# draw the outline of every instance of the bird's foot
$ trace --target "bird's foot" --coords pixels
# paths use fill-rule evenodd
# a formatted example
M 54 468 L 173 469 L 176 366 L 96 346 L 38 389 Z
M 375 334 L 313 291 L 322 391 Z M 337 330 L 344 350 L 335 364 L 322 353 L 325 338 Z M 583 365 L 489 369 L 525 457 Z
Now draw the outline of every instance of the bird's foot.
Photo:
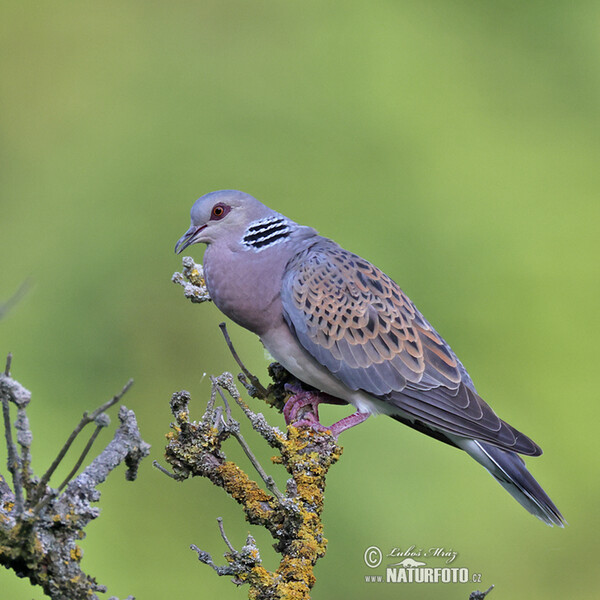
M 293 394 L 288 400 L 284 407 L 283 412 L 287 425 L 297 420 L 309 411 L 302 411 L 309 406 L 317 421 L 319 420 L 318 413 L 318 408 L 319 404 L 329 404 L 344 405 L 349 404 L 345 401 L 323 392 L 309 391 L 296 384 L 285 384 L 284 389 Z
M 285 420 L 288 425 L 307 418 L 312 421 L 319 422 L 318 407 L 322 400 L 317 393 L 303 390 L 300 386 L 288 384 L 286 384 L 285 389 L 294 393 L 288 400 L 283 408 L 283 412 Z
M 319 404 L 323 403 L 334 404 L 347 404 L 347 402 L 326 394 L 303 390 L 299 386 L 286 384 L 285 389 L 294 393 L 286 403 L 283 410 L 284 417 L 288 425 L 292 424 L 296 427 L 310 427 L 317 431 L 323 432 L 328 431 L 336 438 L 343 431 L 361 423 L 368 418 L 369 414 L 358 411 L 342 419 L 327 427 L 321 424 L 319 420 L 318 409 Z

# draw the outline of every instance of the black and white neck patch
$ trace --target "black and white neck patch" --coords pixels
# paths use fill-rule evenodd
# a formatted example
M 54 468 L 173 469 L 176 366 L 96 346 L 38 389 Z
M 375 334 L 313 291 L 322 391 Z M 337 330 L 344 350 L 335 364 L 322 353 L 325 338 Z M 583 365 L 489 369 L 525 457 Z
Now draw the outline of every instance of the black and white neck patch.
M 252 222 L 248 227 L 242 239 L 242 244 L 246 247 L 255 251 L 261 251 L 284 240 L 289 237 L 291 230 L 290 223 L 284 217 L 277 215 Z

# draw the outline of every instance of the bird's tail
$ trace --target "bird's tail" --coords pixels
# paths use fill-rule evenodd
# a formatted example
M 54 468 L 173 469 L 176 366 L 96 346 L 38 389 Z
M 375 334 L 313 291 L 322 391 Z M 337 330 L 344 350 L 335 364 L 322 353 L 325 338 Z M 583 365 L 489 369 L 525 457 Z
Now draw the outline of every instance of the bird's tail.
M 505 450 L 484 442 L 463 438 L 459 443 L 460 447 L 488 470 L 494 477 L 525 509 L 550 526 L 556 525 L 562 527 L 566 522 L 558 509 L 539 484 L 528 471 L 523 460 L 518 454 Z

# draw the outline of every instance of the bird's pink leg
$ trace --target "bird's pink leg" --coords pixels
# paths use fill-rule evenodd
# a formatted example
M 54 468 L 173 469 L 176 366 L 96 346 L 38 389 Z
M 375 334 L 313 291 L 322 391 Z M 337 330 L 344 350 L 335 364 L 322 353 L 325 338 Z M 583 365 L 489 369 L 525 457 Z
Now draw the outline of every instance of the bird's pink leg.
M 330 404 L 348 404 L 347 402 L 324 393 L 303 390 L 298 386 L 286 385 L 287 390 L 294 392 L 294 395 L 289 398 L 284 407 L 283 412 L 287 425 L 292 424 L 296 427 L 303 426 L 309 426 L 318 431 L 330 431 L 335 438 L 343 431 L 361 423 L 368 418 L 369 413 L 357 412 L 340 420 L 328 427 L 323 426 L 319 421 L 318 408 L 319 404 L 325 403 Z M 310 406 L 310 410 L 301 410 L 306 408 Z
M 346 430 L 359 424 L 365 421 L 370 415 L 370 413 L 356 411 L 356 412 L 340 420 L 328 427 L 323 429 L 328 429 L 335 438 L 337 438 L 341 432 Z

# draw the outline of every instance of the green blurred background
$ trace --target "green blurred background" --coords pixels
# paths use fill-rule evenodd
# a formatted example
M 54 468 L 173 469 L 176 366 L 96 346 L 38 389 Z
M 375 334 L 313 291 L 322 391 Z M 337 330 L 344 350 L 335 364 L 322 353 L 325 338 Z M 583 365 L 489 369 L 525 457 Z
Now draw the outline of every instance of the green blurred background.
M 124 402 L 135 410 L 154 459 L 162 459 L 171 393 L 184 387 L 193 393 L 193 412 L 200 416 L 210 387 L 203 375 L 236 369 L 219 334 L 220 315 L 213 305 L 190 305 L 169 278 L 181 266 L 172 246 L 189 225 L 189 207 L 198 196 L 218 188 L 239 188 L 375 262 L 396 279 L 463 359 L 481 393 L 501 416 L 533 437 L 545 450 L 544 457 L 527 462 L 570 522 L 566 530 L 550 529 L 526 513 L 472 459 L 386 418 L 373 419 L 343 435 L 344 457 L 329 475 L 324 519 L 329 545 L 327 557 L 318 563 L 313 598 L 467 598 L 470 591 L 497 585 L 490 598 L 597 598 L 598 505 L 597 372 L 600 157 L 600 7 L 597 2 L 242 2 L 5 2 L 0 10 L 1 303 L 27 279 L 32 283 L 26 296 L 0 323 L 0 355 L 14 352 L 12 374 L 34 393 L 29 415 L 34 429 L 34 467 L 43 472 L 84 410 L 100 405 L 133 376 L 136 383 Z M 147 599 L 207 597 L 242 598 L 247 594 L 199 563 L 188 545 L 193 542 L 220 560 L 225 550 L 214 518 L 222 515 L 231 541 L 240 547 L 249 530 L 258 538 L 268 568 L 276 566 L 268 535 L 245 523 L 234 501 L 202 479 L 175 484 L 145 461 L 135 484 L 126 483 L 121 469 L 102 486 L 101 517 L 88 527 L 83 567 L 116 595 Z M 439 546 L 459 552 L 457 563 L 483 575 L 480 585 L 367 585 L 363 551 L 368 547 L 414 546 Z M 265 378 L 267 361 L 257 339 L 233 325 L 229 330 L 249 368 Z M 42 599 L 39 590 L 1 570 L 1 599 Z M 249 434 L 256 451 L 268 467 L 270 452 Z M 339 407 L 325 410 L 324 423 L 348 413 Z M 283 424 L 281 414 L 266 412 L 271 423 Z M 246 463 L 233 444 L 230 456 Z M 270 467 L 283 486 L 284 474 Z M 200 260 L 201 246 L 189 252 Z

